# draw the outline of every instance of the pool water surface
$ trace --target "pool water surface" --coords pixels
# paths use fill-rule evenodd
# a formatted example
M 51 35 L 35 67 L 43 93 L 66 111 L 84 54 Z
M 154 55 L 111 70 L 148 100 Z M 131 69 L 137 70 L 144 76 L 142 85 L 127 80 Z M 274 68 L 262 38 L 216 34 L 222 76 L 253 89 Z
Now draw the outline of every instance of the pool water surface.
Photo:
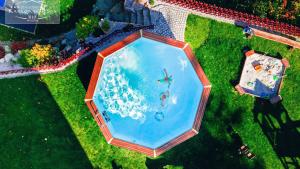
M 93 98 L 101 116 L 105 119 L 107 125 L 113 137 L 116 138 L 154 149 L 159 147 L 187 131 L 192 129 L 195 118 L 203 90 L 203 86 L 191 63 L 182 49 L 163 43 L 142 37 L 108 56 L 104 59 L 100 75 Z

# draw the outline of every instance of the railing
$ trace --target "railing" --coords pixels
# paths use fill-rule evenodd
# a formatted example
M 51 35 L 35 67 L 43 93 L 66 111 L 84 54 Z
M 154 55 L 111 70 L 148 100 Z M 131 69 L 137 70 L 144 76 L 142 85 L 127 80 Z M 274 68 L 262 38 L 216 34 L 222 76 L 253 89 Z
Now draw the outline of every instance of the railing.
M 232 20 L 245 22 L 246 23 L 251 26 L 254 26 L 264 28 L 273 31 L 289 35 L 298 36 L 300 36 L 300 28 L 296 26 L 276 21 L 266 18 L 261 18 L 257 16 L 241 12 L 216 6 L 217 5 L 212 5 L 194 0 L 160 0 L 163 2 L 180 6 L 189 9 L 201 12 L 202 13 L 208 14 L 225 18 Z

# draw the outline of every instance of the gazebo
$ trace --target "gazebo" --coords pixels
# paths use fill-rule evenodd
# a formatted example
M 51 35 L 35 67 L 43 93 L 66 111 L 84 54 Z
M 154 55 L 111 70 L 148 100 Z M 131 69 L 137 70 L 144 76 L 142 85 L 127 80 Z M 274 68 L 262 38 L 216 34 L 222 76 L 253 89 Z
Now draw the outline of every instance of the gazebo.
M 180 143 L 198 134 L 208 98 L 211 89 L 211 85 L 198 62 L 195 58 L 189 44 L 141 30 L 132 34 L 102 51 L 98 53 L 94 68 L 86 95 L 85 101 L 90 111 L 108 143 L 117 146 L 140 152 L 152 157 L 156 157 Z
M 234 87 L 241 95 L 246 94 L 266 99 L 269 99 L 271 103 L 277 103 L 282 99 L 280 95 L 280 89 L 281 89 L 286 69 L 290 66 L 288 60 L 284 58 L 285 59 L 279 59 L 262 54 L 254 51 L 255 50 L 250 50 L 245 53 L 246 58 L 240 79 L 239 84 Z

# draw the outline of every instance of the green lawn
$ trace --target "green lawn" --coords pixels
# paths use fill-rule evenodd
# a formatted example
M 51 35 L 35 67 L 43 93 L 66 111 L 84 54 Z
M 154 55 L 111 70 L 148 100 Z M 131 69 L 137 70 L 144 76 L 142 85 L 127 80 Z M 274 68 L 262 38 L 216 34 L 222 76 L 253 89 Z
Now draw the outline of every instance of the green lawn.
M 280 44 L 258 38 L 254 38 L 250 40 L 244 39 L 241 29 L 230 25 L 190 15 L 187 22 L 186 39 L 192 46 L 213 87 L 200 132 L 197 136 L 177 146 L 156 159 L 148 158 L 141 154 L 118 148 L 107 144 L 84 103 L 85 90 L 88 80 L 85 74 L 91 71 L 92 63 L 94 55 L 60 73 L 11 79 L 0 80 L 0 168 L 84 168 L 146 168 L 207 168 L 211 169 L 258 168 L 277 169 L 284 168 L 280 160 L 284 157 L 289 160 L 300 155 L 299 145 L 300 141 L 292 140 L 299 138 L 300 104 L 300 88 L 296 86 L 300 84 L 300 51 L 289 52 L 285 45 Z M 280 55 L 288 58 L 292 66 L 287 72 L 282 93 L 283 103 L 274 107 L 248 96 L 238 96 L 233 87 L 239 77 L 243 56 L 242 49 L 247 46 L 260 52 L 268 52 L 270 55 L 280 57 Z M 237 140 L 248 144 L 251 150 L 257 155 L 256 159 L 251 161 L 241 157 L 237 154 L 236 145 Z M 240 136 L 231 137 L 227 130 L 230 125 Z M 275 152 L 273 145 L 277 147 Z M 290 168 L 295 168 L 290 164 Z

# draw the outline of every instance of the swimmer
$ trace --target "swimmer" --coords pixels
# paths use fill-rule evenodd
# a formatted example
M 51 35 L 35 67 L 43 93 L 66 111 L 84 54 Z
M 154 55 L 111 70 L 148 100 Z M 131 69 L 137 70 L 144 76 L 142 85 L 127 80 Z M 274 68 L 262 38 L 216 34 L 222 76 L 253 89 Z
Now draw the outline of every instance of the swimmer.
M 167 83 L 168 85 L 168 89 L 170 87 L 172 80 L 172 75 L 170 76 L 168 76 L 168 74 L 166 70 L 167 69 L 162 70 L 164 71 L 164 78 L 163 78 L 157 81 L 160 83 Z
M 164 107 L 166 103 L 166 101 L 169 97 L 170 96 L 169 91 L 165 91 L 167 92 L 163 92 L 160 94 L 161 106 Z

